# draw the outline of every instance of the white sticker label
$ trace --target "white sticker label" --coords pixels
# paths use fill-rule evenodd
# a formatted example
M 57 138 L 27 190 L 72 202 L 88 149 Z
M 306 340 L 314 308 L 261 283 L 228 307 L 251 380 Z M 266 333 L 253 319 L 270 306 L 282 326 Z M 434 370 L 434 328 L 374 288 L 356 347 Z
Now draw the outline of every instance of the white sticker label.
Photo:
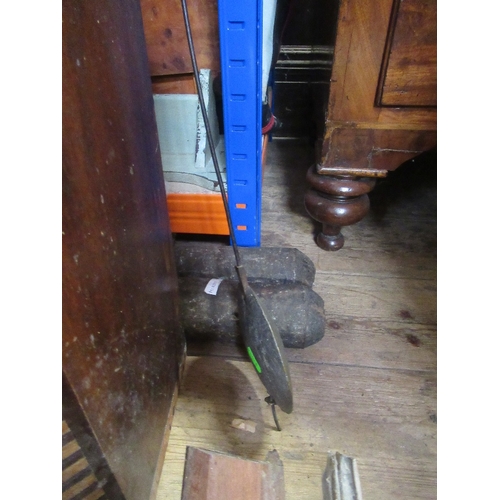
M 219 278 L 215 279 L 215 278 L 210 280 L 204 289 L 205 293 L 212 295 L 216 295 L 219 287 L 224 278 Z

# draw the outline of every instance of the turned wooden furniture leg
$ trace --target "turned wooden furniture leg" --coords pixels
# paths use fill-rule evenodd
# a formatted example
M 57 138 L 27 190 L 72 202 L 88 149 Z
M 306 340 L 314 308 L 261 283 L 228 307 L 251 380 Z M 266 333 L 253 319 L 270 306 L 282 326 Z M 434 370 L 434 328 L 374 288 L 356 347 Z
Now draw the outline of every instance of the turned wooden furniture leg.
M 339 173 L 335 175 L 322 175 L 317 173 L 317 166 L 313 164 L 308 171 L 306 178 L 311 187 L 305 194 L 305 207 L 310 216 L 323 224 L 322 230 L 316 237 L 316 242 L 320 248 L 329 251 L 333 251 L 341 249 L 344 243 L 344 238 L 341 232 L 342 227 L 357 223 L 368 213 L 370 205 L 368 195 L 375 185 L 376 181 L 375 177 L 382 177 L 386 175 L 385 170 L 372 173 L 360 169 L 359 173 L 365 174 L 359 177 L 354 170 L 345 170 L 348 174 L 339 169 Z M 367 172 L 371 177 L 366 176 Z

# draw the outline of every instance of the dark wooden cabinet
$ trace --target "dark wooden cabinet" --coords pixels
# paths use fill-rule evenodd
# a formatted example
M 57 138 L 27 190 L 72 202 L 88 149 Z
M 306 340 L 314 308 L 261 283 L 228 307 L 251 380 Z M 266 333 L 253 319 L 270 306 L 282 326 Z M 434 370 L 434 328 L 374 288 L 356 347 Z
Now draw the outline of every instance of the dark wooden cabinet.
M 63 419 L 69 427 L 107 497 L 143 500 L 154 497 L 161 470 L 184 354 L 184 342 L 179 325 L 177 283 L 165 194 L 140 6 L 136 1 L 63 0 L 63 160 L 62 185 L 63 311 L 62 354 L 63 376 Z M 70 498 L 70 488 L 64 496 Z
M 311 189 L 306 196 L 306 206 L 311 216 L 324 224 L 316 242 L 326 250 L 337 250 L 343 246 L 342 227 L 358 222 L 369 210 L 368 193 L 375 184 L 374 179 L 394 170 L 405 161 L 436 146 L 437 111 L 436 106 L 437 45 L 436 40 L 436 0 L 382 0 L 375 2 L 368 0 L 342 0 L 339 7 L 333 65 L 324 126 L 324 135 L 318 143 L 317 163 L 308 173 Z

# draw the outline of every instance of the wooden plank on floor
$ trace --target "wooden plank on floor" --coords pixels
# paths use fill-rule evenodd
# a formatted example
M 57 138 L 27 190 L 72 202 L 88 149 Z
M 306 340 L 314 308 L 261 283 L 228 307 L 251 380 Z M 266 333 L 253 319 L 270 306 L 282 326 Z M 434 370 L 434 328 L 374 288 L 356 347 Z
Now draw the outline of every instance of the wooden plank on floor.
M 305 350 L 287 349 L 286 353 L 289 361 L 302 362 L 312 362 L 320 364 L 340 365 L 422 371 L 435 371 L 437 363 L 436 355 L 437 335 L 435 327 L 419 324 L 408 326 L 401 322 L 367 321 L 362 321 L 357 318 L 336 318 L 327 318 L 327 329 L 324 337 L 319 343 L 309 347 Z
M 247 460 L 230 454 L 196 448 L 188 446 L 187 450 L 182 495 L 182 500 L 285 500 L 283 469 L 282 464 L 276 451 L 270 453 L 271 459 L 267 461 L 261 461 Z
M 289 214 L 276 216 L 267 213 L 263 218 L 262 246 L 281 246 L 298 248 L 311 258 L 317 270 L 338 274 L 402 277 L 420 279 L 436 279 L 436 220 L 416 221 L 398 220 L 384 223 L 384 227 L 374 227 L 371 220 L 362 221 L 354 226 L 347 228 L 344 235 L 346 240 L 344 252 L 326 252 L 313 244 L 314 234 L 318 231 L 310 219 Z
M 318 343 L 304 349 L 284 349 L 289 362 L 304 362 L 334 365 L 340 365 L 422 371 L 435 371 L 437 366 L 437 332 L 435 326 L 402 321 L 366 320 L 354 317 L 327 315 L 327 324 L 324 338 Z M 248 356 L 243 348 L 237 345 L 222 345 L 214 343 L 188 343 L 188 354 L 194 356 L 213 356 L 226 359 L 239 360 L 247 360 Z
M 325 302 L 325 310 L 332 316 L 358 317 L 362 319 L 395 321 L 400 320 L 410 320 L 416 323 L 434 325 L 436 324 L 437 311 L 436 298 L 436 283 L 432 280 L 421 280 L 387 277 L 380 278 L 374 277 L 339 275 L 332 276 L 328 273 L 317 272 L 314 288 L 320 294 Z

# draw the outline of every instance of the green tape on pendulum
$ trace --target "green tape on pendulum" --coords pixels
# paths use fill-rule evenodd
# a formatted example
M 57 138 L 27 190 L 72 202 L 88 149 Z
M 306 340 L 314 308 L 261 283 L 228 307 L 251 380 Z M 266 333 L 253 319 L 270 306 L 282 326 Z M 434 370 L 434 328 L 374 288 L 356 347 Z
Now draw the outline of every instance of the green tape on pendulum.
M 247 351 L 252 362 L 256 370 L 259 374 L 263 371 L 262 370 L 252 351 L 250 347 L 247 347 Z

